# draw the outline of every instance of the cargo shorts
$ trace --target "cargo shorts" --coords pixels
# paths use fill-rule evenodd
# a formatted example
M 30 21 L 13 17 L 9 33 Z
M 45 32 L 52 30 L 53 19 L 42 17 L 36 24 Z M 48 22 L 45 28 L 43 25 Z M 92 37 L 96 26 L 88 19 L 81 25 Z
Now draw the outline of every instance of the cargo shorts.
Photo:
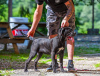
M 59 29 L 61 24 L 61 20 L 66 16 L 67 11 L 59 12 L 53 12 L 51 8 L 47 5 L 46 7 L 47 11 L 46 18 L 46 25 L 48 32 L 47 34 L 48 36 L 58 34 L 58 29 Z M 74 32 L 75 26 L 75 11 L 72 16 L 69 20 L 68 23 L 69 21 L 69 28 L 70 26 L 73 30 Z

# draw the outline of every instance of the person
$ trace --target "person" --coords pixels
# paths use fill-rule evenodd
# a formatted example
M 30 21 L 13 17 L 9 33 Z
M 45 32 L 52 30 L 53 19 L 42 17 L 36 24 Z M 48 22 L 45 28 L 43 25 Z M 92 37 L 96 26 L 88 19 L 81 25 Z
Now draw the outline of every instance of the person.
M 55 37 L 56 36 L 57 36 L 58 29 L 59 29 L 61 23 L 61 28 L 64 27 L 71 27 L 73 30 L 74 32 L 75 26 L 75 10 L 73 0 L 36 0 L 37 6 L 37 7 L 34 14 L 33 19 L 32 27 L 31 28 L 28 32 L 27 34 L 29 38 L 29 36 L 32 36 L 33 37 L 38 24 L 40 20 L 42 15 L 43 5 L 44 1 L 47 5 L 46 6 L 47 11 L 46 18 L 46 26 L 48 31 L 48 35 L 50 39 Z M 67 39 L 67 43 L 68 59 L 68 71 L 75 71 L 73 62 L 74 48 L 74 37 L 70 37 L 68 38 Z M 57 68 L 58 66 L 57 59 L 57 55 L 55 55 L 56 63 Z M 49 68 L 47 70 L 53 69 L 52 68 L 52 63 Z

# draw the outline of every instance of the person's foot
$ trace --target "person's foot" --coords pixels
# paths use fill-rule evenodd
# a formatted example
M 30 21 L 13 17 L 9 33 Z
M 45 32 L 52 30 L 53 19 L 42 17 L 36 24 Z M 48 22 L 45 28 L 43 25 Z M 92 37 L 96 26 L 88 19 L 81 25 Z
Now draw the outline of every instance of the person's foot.
M 68 62 L 68 66 L 67 69 L 68 67 L 68 72 L 76 72 L 76 71 L 74 67 L 73 60 L 69 60 Z
M 76 71 L 73 64 L 72 64 L 68 66 L 68 72 L 76 72 Z

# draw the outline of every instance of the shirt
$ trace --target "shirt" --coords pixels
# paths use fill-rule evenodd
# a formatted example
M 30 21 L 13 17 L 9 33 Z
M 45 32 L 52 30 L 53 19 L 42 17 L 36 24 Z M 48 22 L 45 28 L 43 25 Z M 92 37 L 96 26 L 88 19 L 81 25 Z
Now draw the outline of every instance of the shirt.
M 61 12 L 67 10 L 67 8 L 65 4 L 63 4 L 69 0 L 35 0 L 38 5 L 42 5 L 43 3 L 44 2 L 49 5 L 54 12 Z

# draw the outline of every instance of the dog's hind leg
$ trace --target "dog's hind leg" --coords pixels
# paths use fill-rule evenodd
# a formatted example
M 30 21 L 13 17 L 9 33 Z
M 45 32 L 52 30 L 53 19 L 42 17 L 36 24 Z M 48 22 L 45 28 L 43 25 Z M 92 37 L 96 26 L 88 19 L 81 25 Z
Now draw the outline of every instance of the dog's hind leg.
M 33 58 L 34 58 L 37 52 L 33 51 L 35 52 L 31 52 L 28 59 L 25 61 L 25 65 L 24 72 L 27 72 L 28 70 L 27 71 L 28 65 L 32 59 Z
M 37 65 L 38 61 L 41 57 L 43 54 L 44 53 L 38 53 L 36 59 L 34 61 L 34 70 L 36 71 L 40 71 L 38 70 L 37 69 Z

